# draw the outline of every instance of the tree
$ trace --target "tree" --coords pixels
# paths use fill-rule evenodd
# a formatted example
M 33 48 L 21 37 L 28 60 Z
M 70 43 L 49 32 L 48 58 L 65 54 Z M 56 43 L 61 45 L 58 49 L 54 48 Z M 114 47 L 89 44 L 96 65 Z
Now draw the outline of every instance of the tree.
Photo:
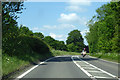
M 40 32 L 36 32 L 34 33 L 33 34 L 33 35 L 42 39 L 44 39 L 44 35 Z
M 3 36 L 2 34 L 3 38 L 5 36 L 9 36 L 7 35 L 11 34 L 11 36 L 17 36 L 18 34 L 18 28 L 16 20 L 18 19 L 18 15 L 16 15 L 22 13 L 23 6 L 23 2 L 2 2 L 2 30 Z
M 73 52 L 75 51 L 75 47 L 74 43 L 70 43 L 72 44 L 68 44 L 67 47 L 68 51 Z
M 61 41 L 55 40 L 56 48 L 56 50 L 62 50 L 66 51 L 67 49 L 67 47 L 64 42 L 65 41 Z
M 19 34 L 19 29 L 17 23 L 16 19 L 17 20 L 18 19 L 18 15 L 16 14 L 22 13 L 23 6 L 23 2 L 2 2 L 2 45 L 3 51 L 6 51 L 11 52 L 12 49 L 13 51 L 14 44 L 13 44 L 15 39 Z
M 82 50 L 85 46 L 83 42 L 83 39 L 81 34 L 79 30 L 75 30 L 71 31 L 68 35 L 70 36 L 68 36 L 66 41 L 67 45 L 69 51 L 81 52 Z M 73 46 L 75 47 L 72 47 Z M 73 48 L 75 49 L 72 49 Z M 71 49 L 71 50 L 70 51 L 70 49 Z
M 45 42 L 49 44 L 52 48 L 55 48 L 56 44 L 55 46 L 55 39 L 54 39 L 50 36 L 46 36 L 44 39 Z
M 20 35 L 24 35 L 33 36 L 33 32 L 31 30 L 30 31 L 28 27 L 24 26 L 21 25 L 20 28 Z
M 91 31 L 86 34 L 86 38 L 88 42 L 89 46 L 89 49 L 90 53 L 102 52 L 103 53 L 113 52 L 118 53 L 120 52 L 120 47 L 119 49 L 120 45 L 119 43 L 120 39 L 119 35 L 120 33 L 120 27 L 119 29 L 120 25 L 120 1 L 118 2 L 111 2 L 102 6 L 96 10 L 97 15 L 93 16 L 93 17 L 88 23 L 88 27 L 91 29 L 89 30 Z
M 67 50 L 67 48 L 64 42 L 64 41 L 55 40 L 55 39 L 50 36 L 46 36 L 44 39 L 44 41 L 48 43 L 50 46 L 56 50 Z

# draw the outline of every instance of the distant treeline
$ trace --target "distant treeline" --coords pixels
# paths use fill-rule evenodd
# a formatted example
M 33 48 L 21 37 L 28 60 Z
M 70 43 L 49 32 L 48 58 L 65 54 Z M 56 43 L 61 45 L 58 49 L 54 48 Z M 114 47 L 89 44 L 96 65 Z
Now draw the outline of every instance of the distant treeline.
M 120 1 L 118 2 L 111 2 L 104 5 L 97 9 L 96 12 L 97 14 L 94 16 L 92 18 L 88 23 L 88 25 L 90 32 L 87 33 L 86 38 L 89 45 L 89 49 L 90 53 L 99 53 L 97 52 L 106 53 L 120 53 Z

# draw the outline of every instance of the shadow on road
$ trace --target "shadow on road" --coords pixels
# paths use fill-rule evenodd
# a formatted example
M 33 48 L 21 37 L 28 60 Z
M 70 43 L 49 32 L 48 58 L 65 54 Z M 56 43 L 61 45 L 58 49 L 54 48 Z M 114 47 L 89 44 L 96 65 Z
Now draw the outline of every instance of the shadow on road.
M 98 58 L 81 58 L 82 60 L 87 61 L 98 60 Z
M 57 57 L 55 58 L 54 58 L 46 62 L 72 62 L 72 61 L 71 57 Z M 74 61 L 80 61 L 85 60 L 86 61 L 97 60 L 99 59 L 94 58 L 90 58 L 88 57 L 84 58 L 80 58 L 83 60 L 80 60 L 80 59 L 76 57 L 75 59 L 74 57 Z

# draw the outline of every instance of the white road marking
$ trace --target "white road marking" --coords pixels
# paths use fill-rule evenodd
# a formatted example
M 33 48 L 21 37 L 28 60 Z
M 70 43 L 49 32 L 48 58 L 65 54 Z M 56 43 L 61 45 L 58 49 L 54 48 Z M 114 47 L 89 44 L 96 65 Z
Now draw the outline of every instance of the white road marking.
M 95 76 L 97 78 L 107 78 L 111 79 L 111 77 L 107 77 Z
M 33 67 L 21 75 L 16 78 L 22 78 L 24 76 L 37 67 L 39 66 L 37 65 Z
M 102 72 L 107 74 L 115 78 L 117 77 L 113 75 L 97 67 L 85 61 L 84 62 L 86 63 L 99 70 L 102 71 Z M 81 59 L 80 59 L 80 60 L 84 61 Z
M 94 71 L 86 70 L 89 72 L 94 72 L 98 73 L 102 73 L 104 72 L 98 71 Z
M 97 69 L 95 68 L 83 67 L 85 69 Z
M 96 79 L 84 69 L 78 64 L 77 64 L 75 60 L 74 62 L 73 56 L 71 58 L 74 63 L 85 73 L 90 77 L 94 79 Z
M 101 73 L 99 72 L 104 73 L 112 77 L 107 77 L 99 76 L 95 76 L 90 74 L 90 70 L 85 70 L 84 65 L 83 67 L 81 66 L 77 63 L 79 61 L 75 62 L 77 61 L 74 61 L 73 57 L 75 57 L 77 56 L 72 56 L 71 58 L 75 64 L 84 72 L 91 78 L 93 79 L 98 78 L 117 78 L 117 76 L 113 75 L 112 74 L 105 71 L 87 62 L 79 58 L 80 59 L 79 63 L 81 61 L 87 64 L 92 67 L 94 68 L 91 68 L 91 70 L 94 69 L 96 69 L 100 71 L 97 73 Z M 93 70 L 92 72 L 94 72 Z M 96 70 L 95 72 L 97 72 Z M 77 58 L 78 58 L 79 57 L 77 57 Z M 89 68 L 88 67 L 88 69 L 89 69 Z
M 39 63 L 39 64 L 34 66 L 30 69 L 25 72 L 16 78 L 18 78 L 18 79 L 23 77 L 30 72 L 41 64 L 42 64 L 51 59 L 58 57 L 61 57 L 59 56 L 55 56 L 57 57 L 53 57 L 48 59 L 44 61 Z

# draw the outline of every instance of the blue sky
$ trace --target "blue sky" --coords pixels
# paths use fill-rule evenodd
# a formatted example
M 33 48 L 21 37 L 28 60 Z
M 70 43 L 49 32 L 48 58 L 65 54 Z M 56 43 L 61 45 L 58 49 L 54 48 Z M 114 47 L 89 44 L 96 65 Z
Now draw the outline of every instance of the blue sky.
M 80 30 L 83 37 L 84 39 L 85 34 L 85 33 L 89 31 L 89 29 L 86 25 L 87 21 L 88 21 L 96 14 L 95 11 L 98 8 L 104 4 L 106 4 L 106 2 L 74 2 L 70 1 L 68 2 L 25 2 L 24 4 L 25 10 L 23 10 L 23 13 L 19 15 L 20 18 L 16 21 L 18 21 L 18 25 L 22 24 L 23 25 L 27 26 L 28 28 L 34 32 L 41 32 L 46 36 L 50 36 L 57 40 L 64 41 L 66 41 L 69 32 L 76 29 Z M 84 41 L 84 42 L 86 45 L 88 44 L 85 38 Z

